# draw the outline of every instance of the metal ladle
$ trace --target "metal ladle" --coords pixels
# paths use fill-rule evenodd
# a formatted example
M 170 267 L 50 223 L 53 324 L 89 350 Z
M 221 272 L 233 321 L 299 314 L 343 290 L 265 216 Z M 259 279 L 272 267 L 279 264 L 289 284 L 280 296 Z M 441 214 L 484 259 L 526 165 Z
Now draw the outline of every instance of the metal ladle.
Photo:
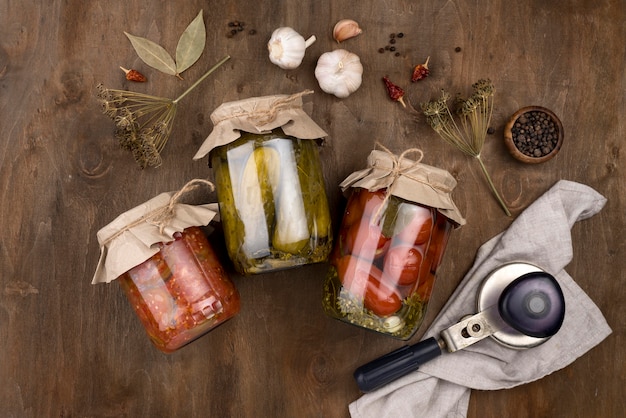
M 465 316 L 456 324 L 442 331 L 438 338 L 432 337 L 412 345 L 407 345 L 359 367 L 354 374 L 359 389 L 363 392 L 370 392 L 417 369 L 424 363 L 441 355 L 444 348 L 449 352 L 455 352 L 490 336 L 499 343 L 512 348 L 523 349 L 536 346 L 546 341 L 560 329 L 565 315 L 565 302 L 561 288 L 554 277 L 538 267 L 528 263 L 518 262 L 504 265 L 493 271 L 483 282 L 478 294 L 477 309 L 479 313 Z

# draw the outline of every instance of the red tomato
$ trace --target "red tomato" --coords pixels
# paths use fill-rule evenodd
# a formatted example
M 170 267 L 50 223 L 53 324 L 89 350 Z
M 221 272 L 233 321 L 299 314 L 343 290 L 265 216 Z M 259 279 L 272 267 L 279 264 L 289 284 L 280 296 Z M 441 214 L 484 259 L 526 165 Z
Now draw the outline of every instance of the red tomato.
M 384 201 L 386 193 L 386 189 L 383 189 L 373 192 L 364 189 L 359 192 L 359 200 L 362 208 L 364 216 L 368 218 L 375 214 Z
M 384 257 L 384 266 L 383 271 L 385 279 L 390 283 L 396 285 L 404 286 L 412 284 L 418 279 L 423 257 L 421 252 L 415 247 L 404 245 L 392 246 Z
M 339 279 L 346 289 L 356 296 L 361 298 L 369 277 L 369 273 L 372 266 L 371 262 L 351 255 L 345 255 L 339 259 L 336 266 Z
M 364 298 L 364 306 L 379 316 L 388 316 L 398 311 L 402 306 L 402 300 L 396 288 L 387 284 L 383 281 L 375 278 L 372 273 L 369 278 Z M 373 266 L 377 271 L 378 278 L 382 276 L 380 270 Z
M 383 255 L 390 244 L 390 238 L 386 237 L 382 234 L 382 230 L 380 226 L 370 224 L 368 219 L 366 218 L 359 223 L 353 224 L 348 230 L 346 237 L 346 251 L 350 254 L 358 256 L 365 259 L 372 260 Z
M 378 316 L 388 316 L 398 311 L 402 305 L 402 300 L 396 288 L 388 284 L 382 280 L 382 271 L 368 261 L 349 255 L 341 258 L 337 265 L 338 274 L 341 281 L 347 290 L 355 296 L 363 298 L 364 306 Z
M 418 245 L 426 243 L 430 239 L 433 226 L 433 222 L 431 210 L 423 207 L 419 207 L 420 209 L 406 226 L 401 230 L 396 233 L 398 239 L 405 243 L 410 244 Z
M 355 223 L 359 222 L 363 215 L 364 207 L 361 203 L 359 196 L 362 191 L 358 190 L 353 193 L 348 200 L 342 223 L 343 227 L 348 227 Z

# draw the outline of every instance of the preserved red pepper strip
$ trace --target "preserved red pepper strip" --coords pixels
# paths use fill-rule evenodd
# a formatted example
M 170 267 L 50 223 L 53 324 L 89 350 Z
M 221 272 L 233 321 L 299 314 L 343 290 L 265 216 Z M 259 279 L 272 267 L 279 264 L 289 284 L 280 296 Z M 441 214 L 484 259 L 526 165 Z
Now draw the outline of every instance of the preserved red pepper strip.
M 411 79 L 412 82 L 416 82 L 425 78 L 429 76 L 430 72 L 428 67 L 428 63 L 430 58 L 429 56 L 424 64 L 419 64 L 414 67 Z
M 403 98 L 405 94 L 404 90 L 392 82 L 387 76 L 383 76 L 383 81 L 387 90 L 389 96 L 392 100 L 400 102 L 406 108 Z

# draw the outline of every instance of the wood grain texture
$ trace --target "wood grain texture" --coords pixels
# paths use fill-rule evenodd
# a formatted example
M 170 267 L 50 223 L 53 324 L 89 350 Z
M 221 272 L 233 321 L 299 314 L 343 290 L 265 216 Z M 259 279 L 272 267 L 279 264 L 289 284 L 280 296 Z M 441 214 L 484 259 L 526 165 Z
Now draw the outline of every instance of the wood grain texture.
M 165 356 L 152 347 L 118 285 L 90 285 L 99 254 L 95 233 L 117 215 L 163 191 L 175 190 L 194 177 L 212 178 L 206 162 L 190 159 L 212 128 L 209 115 L 220 103 L 241 98 L 314 89 L 312 116 L 330 135 L 320 154 L 336 227 L 345 203 L 336 185 L 348 174 L 362 167 L 376 140 L 398 153 L 411 146 L 423 149 L 426 163 L 448 169 L 460 182 L 454 196 L 469 223 L 453 233 L 426 320 L 429 324 L 472 264 L 477 247 L 512 223 L 489 194 L 478 166 L 437 138 L 419 115 L 415 118 L 387 98 L 381 79 L 384 74 L 404 85 L 414 106 L 437 95 L 441 88 L 465 93 L 476 79 L 490 77 L 497 88 L 493 127 L 483 151 L 485 162 L 515 217 L 561 178 L 589 184 L 609 199 L 602 213 L 573 227 L 574 258 L 567 269 L 605 314 L 614 334 L 570 366 L 536 382 L 505 391 L 472 392 L 468 417 L 619 417 L 626 410 L 625 231 L 626 184 L 623 147 L 626 134 L 626 78 L 625 74 L 626 4 L 621 0 L 528 1 L 524 2 L 437 0 L 428 2 L 398 1 L 223 1 L 134 1 L 0 1 L 0 296 L 0 417 L 156 417 L 161 416 L 262 417 L 348 417 L 347 405 L 360 396 L 351 375 L 356 367 L 403 344 L 399 341 L 351 327 L 324 316 L 321 306 L 321 285 L 327 266 L 323 264 L 254 277 L 232 276 L 243 298 L 240 315 L 175 354 Z M 111 122 L 101 114 L 94 87 L 98 84 L 175 98 L 225 53 L 233 58 L 182 101 L 160 169 L 138 170 L 130 155 L 117 147 Z M 502 140 L 502 129 L 510 113 L 531 103 L 552 109 L 563 121 L 566 137 L 561 153 L 549 163 L 528 167 L 510 158 Z M 361 89 L 341 101 L 320 91 L 313 73 L 318 55 L 337 47 L 331 37 L 332 26 L 342 17 L 358 20 L 365 33 L 341 45 L 360 56 L 365 70 Z M 180 33 L 202 8 L 207 26 L 207 48 L 197 63 L 184 73 L 184 81 L 153 71 L 138 59 L 123 31 L 150 38 L 173 53 Z M 265 45 L 273 29 L 289 25 L 307 37 L 314 33 L 318 38 L 297 70 L 283 71 L 269 62 Z M 411 68 L 430 56 L 431 77 L 409 86 Z M 138 69 L 150 78 L 147 84 L 126 82 L 119 66 Z M 240 20 L 257 33 L 227 38 L 228 21 Z M 406 34 L 397 45 L 400 56 L 378 53 L 393 32 Z M 425 325 L 411 342 L 418 342 Z

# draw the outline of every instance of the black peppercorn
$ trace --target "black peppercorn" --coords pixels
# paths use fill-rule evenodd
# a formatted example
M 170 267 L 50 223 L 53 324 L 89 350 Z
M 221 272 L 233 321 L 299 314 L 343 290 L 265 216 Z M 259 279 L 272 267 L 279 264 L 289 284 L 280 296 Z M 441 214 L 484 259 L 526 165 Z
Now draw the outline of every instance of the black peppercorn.
M 554 121 L 549 115 L 541 111 L 531 111 L 520 115 L 511 128 L 512 138 L 517 149 L 524 154 L 536 158 L 542 157 L 550 153 L 557 146 L 558 136 L 556 133 L 558 130 Z

